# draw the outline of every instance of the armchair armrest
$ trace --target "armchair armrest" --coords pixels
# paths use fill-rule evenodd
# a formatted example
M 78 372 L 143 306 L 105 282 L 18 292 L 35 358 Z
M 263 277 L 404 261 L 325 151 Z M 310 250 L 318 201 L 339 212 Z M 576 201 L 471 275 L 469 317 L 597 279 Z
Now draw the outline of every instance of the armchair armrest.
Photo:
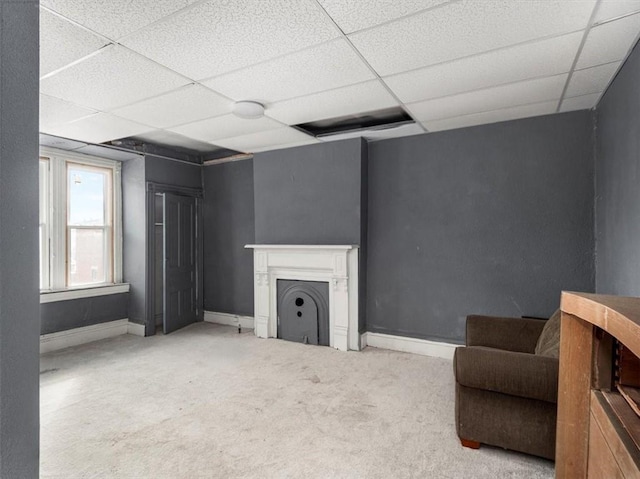
M 558 359 L 526 353 L 500 350 L 491 348 L 475 346 L 457 348 L 454 357 L 454 370 L 457 382 L 463 386 L 533 399 L 543 400 L 548 402 L 557 403 L 558 385 L 558 373 L 559 363 Z
M 520 318 L 497 317 L 487 316 L 469 315 L 466 321 L 466 346 L 484 346 L 503 350 L 533 353 L 538 339 L 546 322 L 544 320 Z

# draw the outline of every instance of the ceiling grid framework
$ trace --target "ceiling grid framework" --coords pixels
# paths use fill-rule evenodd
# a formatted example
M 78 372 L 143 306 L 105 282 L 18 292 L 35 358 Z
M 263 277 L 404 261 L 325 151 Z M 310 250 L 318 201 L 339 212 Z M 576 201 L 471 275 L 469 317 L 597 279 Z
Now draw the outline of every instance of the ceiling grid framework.
M 594 107 L 622 65 L 640 35 L 640 0 L 531 0 L 523 3 L 506 0 L 373 0 L 353 2 L 338 0 L 109 0 L 41 0 L 41 133 L 87 143 L 103 143 L 129 138 L 204 154 L 227 150 L 249 153 L 324 141 L 297 130 L 293 125 L 367 113 L 396 106 L 405 110 L 422 130 L 437 131 Z M 241 119 L 232 114 L 234 101 L 251 100 L 265 104 L 265 116 L 258 120 Z M 394 128 L 370 136 L 374 139 L 419 133 L 421 129 Z

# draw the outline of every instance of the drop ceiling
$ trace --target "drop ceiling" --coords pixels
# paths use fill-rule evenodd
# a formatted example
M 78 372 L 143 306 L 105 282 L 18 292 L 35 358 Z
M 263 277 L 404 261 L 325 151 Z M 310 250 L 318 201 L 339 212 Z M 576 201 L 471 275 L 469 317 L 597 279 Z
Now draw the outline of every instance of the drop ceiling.
M 320 142 L 291 126 L 400 106 L 417 122 L 412 128 L 389 129 L 372 135 L 372 139 L 442 130 L 594 107 L 640 35 L 640 0 L 352 0 L 91 0 L 41 0 L 41 59 L 40 132 L 80 142 L 97 144 L 129 138 L 201 153 L 232 150 L 247 153 Z M 258 120 L 240 119 L 231 113 L 234 101 L 253 100 L 265 104 L 265 117 Z

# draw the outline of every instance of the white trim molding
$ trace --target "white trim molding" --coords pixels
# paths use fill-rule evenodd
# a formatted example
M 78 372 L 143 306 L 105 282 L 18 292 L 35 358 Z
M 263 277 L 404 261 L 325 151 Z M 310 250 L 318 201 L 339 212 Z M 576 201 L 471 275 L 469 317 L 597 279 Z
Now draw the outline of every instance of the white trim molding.
M 115 337 L 120 335 L 127 334 L 129 324 L 128 319 L 117 320 L 53 333 L 45 334 L 40 336 L 40 354 L 62 349 L 87 343 L 104 339 Z
M 141 337 L 145 337 L 145 325 L 136 323 L 129 321 L 127 327 L 127 333 L 133 335 Z
M 447 359 L 452 359 L 456 348 L 462 346 L 457 344 L 438 342 L 421 339 L 369 332 L 364 332 L 361 337 L 361 347 L 363 348 L 367 346 L 371 347 L 391 350 L 416 354 Z
M 88 288 L 71 289 L 65 290 L 46 292 L 40 292 L 40 304 L 60 301 L 77 299 L 116 294 L 125 293 L 129 292 L 131 286 L 127 283 L 122 283 L 118 284 L 108 285 Z
M 244 329 L 254 329 L 254 318 L 249 316 L 245 316 L 226 313 L 204 311 L 204 321 L 207 322 L 237 327 L 239 326 Z
M 359 286 L 358 274 L 359 248 L 353 245 L 281 245 L 251 244 L 244 247 L 254 250 L 254 303 L 255 335 L 262 338 L 277 337 L 278 314 L 277 309 L 277 280 L 319 281 L 329 283 L 329 346 L 343 351 L 360 349 L 360 340 L 358 332 L 359 306 L 358 302 Z

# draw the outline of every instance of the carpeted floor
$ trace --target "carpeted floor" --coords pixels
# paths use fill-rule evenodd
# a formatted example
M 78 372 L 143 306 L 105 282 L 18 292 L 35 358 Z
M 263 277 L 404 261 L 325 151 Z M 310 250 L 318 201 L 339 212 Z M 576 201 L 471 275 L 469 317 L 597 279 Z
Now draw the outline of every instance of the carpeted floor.
M 127 335 L 41 356 L 41 478 L 488 478 L 553 478 L 553 463 L 541 459 L 488 447 L 476 451 L 460 447 L 455 433 L 452 364 L 446 360 L 369 348 L 362 352 L 341 352 L 328 348 L 255 338 L 252 332 L 239 333 L 233 328 L 200 322 L 168 336 L 141 338 Z

